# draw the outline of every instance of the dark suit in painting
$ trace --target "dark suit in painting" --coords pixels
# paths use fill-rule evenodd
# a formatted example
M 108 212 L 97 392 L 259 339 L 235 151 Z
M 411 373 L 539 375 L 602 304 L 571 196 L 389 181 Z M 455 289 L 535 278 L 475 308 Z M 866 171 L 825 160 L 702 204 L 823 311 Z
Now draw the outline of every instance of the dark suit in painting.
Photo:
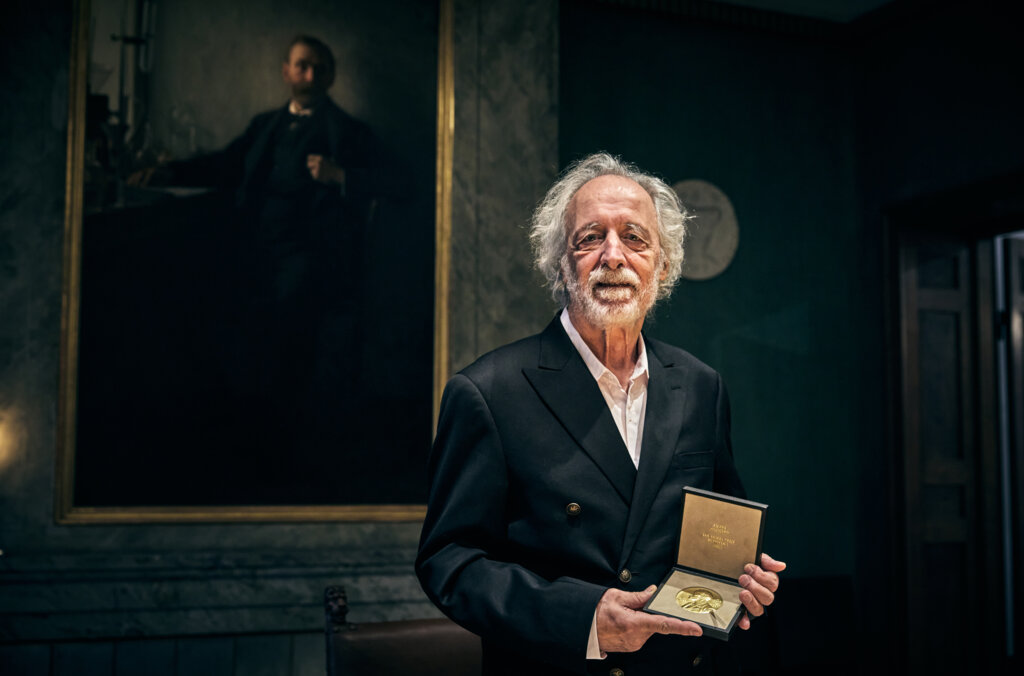
M 375 196 L 383 191 L 386 181 L 372 134 L 365 125 L 325 98 L 308 116 L 292 115 L 286 106 L 256 115 L 242 134 L 221 151 L 168 164 L 169 182 L 179 185 L 215 186 L 231 193 L 240 245 L 275 250 L 280 254 L 297 250 L 310 251 L 320 250 L 324 244 L 336 245 L 344 235 L 358 234 L 367 223 Z M 346 188 L 314 181 L 306 165 L 308 154 L 322 155 L 346 171 Z
M 210 312 L 218 317 L 206 323 L 224 334 L 215 338 L 222 352 L 217 364 L 230 388 L 246 398 L 240 415 L 271 421 L 273 428 L 260 427 L 260 445 L 273 449 L 295 442 L 295 429 L 306 429 L 322 417 L 307 413 L 319 406 L 337 412 L 332 424 L 347 425 L 346 413 L 351 407 L 339 393 L 356 381 L 358 360 L 350 358 L 359 345 L 357 310 L 362 288 L 362 244 L 373 213 L 376 198 L 383 190 L 385 175 L 375 141 L 368 128 L 325 97 L 306 115 L 291 114 L 287 105 L 255 116 L 244 132 L 221 151 L 167 165 L 170 183 L 218 187 L 230 203 L 218 242 L 220 290 L 211 290 Z M 345 186 L 314 180 L 307 165 L 308 155 L 321 155 L 345 171 Z M 316 374 L 331 373 L 329 384 Z
M 416 569 L 427 595 L 448 615 L 483 638 L 485 674 L 606 674 L 619 667 L 628 675 L 720 672 L 726 665 L 725 644 L 706 638 L 653 635 L 636 654 L 611 654 L 603 662 L 584 659 L 595 606 L 608 586 L 635 592 L 660 582 L 675 561 L 682 491 L 686 485 L 742 496 L 743 490 L 732 460 L 727 396 L 719 375 L 687 352 L 645 337 L 649 366 L 648 400 L 638 471 L 634 466 L 597 385 L 557 318 L 541 333 L 490 353 L 452 378 L 446 388 L 430 463 L 430 496 Z

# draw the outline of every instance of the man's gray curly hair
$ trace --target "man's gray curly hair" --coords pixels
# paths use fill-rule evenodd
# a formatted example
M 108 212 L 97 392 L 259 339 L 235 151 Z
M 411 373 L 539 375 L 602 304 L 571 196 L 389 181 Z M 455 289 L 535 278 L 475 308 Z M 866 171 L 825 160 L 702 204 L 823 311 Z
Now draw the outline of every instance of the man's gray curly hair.
M 532 217 L 530 236 L 535 265 L 544 276 L 555 300 L 563 305 L 568 303 L 568 293 L 562 273 L 563 267 L 568 261 L 569 209 L 572 199 L 578 190 L 589 181 L 604 175 L 622 176 L 639 184 L 651 197 L 657 214 L 661 259 L 667 272 L 666 278 L 659 283 L 655 301 L 668 297 L 679 278 L 684 257 L 684 242 L 687 232 L 686 222 L 692 217 L 683 206 L 674 190 L 659 178 L 643 173 L 636 167 L 606 153 L 596 153 L 582 159 L 569 166 L 539 204 Z

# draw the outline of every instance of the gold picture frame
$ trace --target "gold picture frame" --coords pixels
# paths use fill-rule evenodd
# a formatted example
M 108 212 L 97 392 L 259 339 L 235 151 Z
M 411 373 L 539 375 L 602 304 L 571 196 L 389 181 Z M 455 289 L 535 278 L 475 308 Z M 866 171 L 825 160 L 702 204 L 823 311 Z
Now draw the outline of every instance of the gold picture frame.
M 55 522 L 63 524 L 238 522 L 411 521 L 421 520 L 426 511 L 423 504 L 275 504 L 90 506 L 77 503 L 75 492 L 80 347 L 82 258 L 86 135 L 87 82 L 89 62 L 90 1 L 75 1 L 70 59 L 65 222 L 64 237 L 60 369 L 55 484 Z M 435 186 L 434 191 L 434 312 L 432 408 L 434 421 L 448 372 L 448 302 L 454 119 L 453 0 L 437 0 L 437 68 Z

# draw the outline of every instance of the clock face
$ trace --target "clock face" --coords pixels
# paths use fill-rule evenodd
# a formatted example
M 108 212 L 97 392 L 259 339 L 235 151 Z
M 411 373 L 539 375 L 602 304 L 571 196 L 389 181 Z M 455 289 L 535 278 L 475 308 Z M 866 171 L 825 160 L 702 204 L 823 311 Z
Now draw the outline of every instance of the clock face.
M 694 215 L 688 225 L 689 229 L 682 272 L 684 278 L 692 280 L 706 280 L 721 274 L 731 262 L 737 250 L 739 241 L 739 229 L 734 209 L 726 195 L 711 183 L 697 179 L 679 181 L 672 186 L 689 212 Z

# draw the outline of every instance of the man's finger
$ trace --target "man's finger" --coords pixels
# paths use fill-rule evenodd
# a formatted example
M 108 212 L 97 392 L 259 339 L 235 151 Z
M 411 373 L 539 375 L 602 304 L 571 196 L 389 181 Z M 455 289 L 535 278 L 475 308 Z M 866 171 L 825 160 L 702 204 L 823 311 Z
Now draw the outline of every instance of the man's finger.
M 751 615 L 756 616 L 761 616 L 764 612 L 764 607 L 748 589 L 745 589 L 738 594 L 741 601 Z
M 650 598 L 656 589 L 656 586 L 652 585 L 645 590 L 638 592 L 627 592 L 611 589 L 610 592 L 616 592 L 612 597 L 625 607 L 636 610 L 642 608 Z
M 774 593 L 769 589 L 755 581 L 750 575 L 744 574 L 739 577 L 739 584 L 746 590 L 750 592 L 759 603 L 765 606 L 769 605 L 774 602 Z
M 652 633 L 691 636 L 698 636 L 702 635 L 702 630 L 700 626 L 693 622 L 681 620 L 665 616 L 651 615 L 644 615 L 648 618 L 644 623 L 644 628 Z
M 775 560 L 766 553 L 762 553 L 761 560 L 761 567 L 766 570 L 775 573 L 781 572 L 786 569 L 786 563 L 784 562 Z
M 779 589 L 779 578 L 776 573 L 764 571 L 762 568 L 753 564 L 746 564 L 745 571 L 753 580 L 773 593 Z M 745 586 L 741 581 L 741 585 Z
M 751 625 L 750 617 L 747 613 L 743 613 L 737 624 L 738 627 L 742 630 L 748 630 Z

